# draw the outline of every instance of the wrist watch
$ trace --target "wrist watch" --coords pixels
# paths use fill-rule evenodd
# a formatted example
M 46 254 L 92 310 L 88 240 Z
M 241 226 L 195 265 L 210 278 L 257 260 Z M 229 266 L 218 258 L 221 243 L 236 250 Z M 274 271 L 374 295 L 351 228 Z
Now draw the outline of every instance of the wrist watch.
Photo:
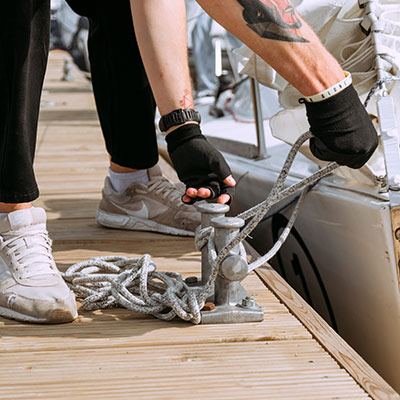
M 161 117 L 159 123 L 159 127 L 162 132 L 166 132 L 170 128 L 174 126 L 182 124 L 190 121 L 201 122 L 201 117 L 199 112 L 192 109 L 177 109 Z

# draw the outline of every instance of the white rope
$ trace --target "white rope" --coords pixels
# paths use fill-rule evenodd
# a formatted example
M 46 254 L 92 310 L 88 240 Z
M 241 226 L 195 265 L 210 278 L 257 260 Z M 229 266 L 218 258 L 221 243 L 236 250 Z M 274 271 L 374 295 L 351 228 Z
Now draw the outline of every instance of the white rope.
M 78 298 L 83 299 L 81 307 L 86 310 L 121 306 L 136 312 L 151 315 L 163 320 L 170 320 L 177 316 L 184 320 L 197 324 L 201 322 L 201 310 L 212 289 L 222 262 L 228 254 L 235 246 L 239 246 L 240 254 L 245 258 L 245 251 L 242 243 L 273 205 L 286 198 L 303 190 L 297 205 L 288 224 L 278 241 L 268 253 L 256 262 L 250 265 L 249 272 L 268 261 L 279 249 L 288 235 L 298 213 L 301 204 L 309 187 L 323 177 L 331 173 L 338 165 L 333 163 L 313 174 L 309 177 L 283 190 L 283 186 L 295 157 L 301 145 L 313 135 L 309 131 L 300 137 L 290 151 L 280 174 L 267 199 L 261 203 L 237 216 L 246 220 L 252 218 L 239 234 L 224 248 L 218 254 L 214 244 L 214 229 L 210 227 L 199 230 L 196 234 L 195 242 L 197 249 L 201 250 L 204 246 L 208 246 L 208 260 L 211 267 L 210 277 L 203 287 L 194 287 L 187 285 L 180 274 L 172 272 L 158 272 L 154 263 L 148 254 L 137 258 L 129 258 L 121 256 L 111 256 L 97 257 L 72 265 L 63 275 L 68 285 L 76 294 Z
M 326 176 L 339 166 L 336 162 L 331 163 L 327 166 L 319 170 L 310 176 L 297 183 L 292 185 L 285 189 L 281 190 L 284 184 L 295 157 L 302 144 L 313 136 L 311 132 L 307 132 L 300 136 L 291 149 L 289 153 L 282 169 L 266 200 L 261 203 L 238 215 L 238 218 L 246 219 L 252 218 L 237 236 L 227 245 L 221 251 L 216 259 L 217 269 L 223 260 L 234 247 L 246 239 L 262 219 L 266 215 L 273 205 L 294 194 L 298 193 L 299 191 L 310 187 L 322 178 Z M 266 255 L 261 258 L 262 262 L 259 266 L 266 263 L 279 249 L 283 245 L 284 238 L 286 239 L 292 226 L 293 226 L 298 213 L 299 208 L 304 198 L 305 194 L 299 197 L 300 204 L 295 209 L 292 216 L 289 221 L 288 225 L 275 245 Z M 249 272 L 256 268 L 256 264 L 250 264 Z
M 157 272 L 156 267 L 148 254 L 138 258 L 129 258 L 121 256 L 111 256 L 97 257 L 75 264 L 69 268 L 63 276 L 67 283 L 74 291 L 78 298 L 83 299 L 82 308 L 86 310 L 122 306 L 136 312 L 153 315 L 158 318 L 165 320 L 170 320 L 177 316 L 184 320 L 191 321 L 197 325 L 201 320 L 200 311 L 204 304 L 198 304 L 199 289 L 189 287 L 184 281 L 180 274 L 172 272 Z

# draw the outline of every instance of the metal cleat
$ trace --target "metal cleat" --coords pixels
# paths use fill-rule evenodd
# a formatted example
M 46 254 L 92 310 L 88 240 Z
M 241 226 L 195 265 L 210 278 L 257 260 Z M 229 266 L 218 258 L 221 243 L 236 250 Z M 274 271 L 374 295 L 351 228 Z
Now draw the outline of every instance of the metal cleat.
M 203 324 L 216 323 L 227 323 L 258 322 L 263 320 L 263 312 L 240 283 L 248 274 L 248 265 L 245 257 L 240 251 L 240 246 L 236 245 L 229 253 L 220 266 L 220 270 L 215 282 L 214 294 L 214 299 L 215 309 L 208 311 L 202 311 L 202 317 L 201 321 Z M 244 220 L 239 218 L 220 217 L 211 219 L 211 225 L 215 230 L 215 246 L 218 253 L 238 235 L 240 228 L 244 226 Z
M 213 218 L 220 217 L 224 216 L 230 209 L 229 205 L 214 203 L 200 202 L 195 204 L 196 209 L 201 213 L 201 229 L 207 228 L 211 226 L 211 221 Z M 203 285 L 207 282 L 210 276 L 211 272 L 211 268 L 208 261 L 208 248 L 206 245 L 201 251 L 202 262 L 201 263 L 201 280 L 200 284 Z M 213 302 L 213 295 L 208 300 Z

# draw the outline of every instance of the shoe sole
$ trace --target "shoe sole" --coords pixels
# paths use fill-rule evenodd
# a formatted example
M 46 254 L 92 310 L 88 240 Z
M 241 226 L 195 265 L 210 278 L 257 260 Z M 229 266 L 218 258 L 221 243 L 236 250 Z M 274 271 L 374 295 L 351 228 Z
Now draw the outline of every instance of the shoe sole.
M 194 236 L 194 232 L 186 230 L 175 228 L 158 223 L 154 221 L 139 218 L 126 215 L 122 215 L 109 213 L 98 209 L 96 215 L 96 219 L 99 224 L 106 227 L 110 228 L 130 230 L 139 231 L 147 231 L 160 233 L 178 236 L 193 237 Z
M 26 315 L 0 306 L 0 315 L 5 318 L 12 319 L 22 322 L 36 323 L 47 324 L 58 324 L 71 322 L 78 317 L 78 314 L 72 315 L 70 311 L 65 310 L 61 309 L 57 309 L 53 310 L 49 316 L 45 318 L 36 318 L 32 316 Z

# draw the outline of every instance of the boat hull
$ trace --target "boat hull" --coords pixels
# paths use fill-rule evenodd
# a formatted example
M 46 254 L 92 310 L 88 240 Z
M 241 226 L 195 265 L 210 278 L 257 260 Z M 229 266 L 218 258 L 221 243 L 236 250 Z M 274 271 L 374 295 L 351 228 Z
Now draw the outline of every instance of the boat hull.
M 290 236 L 278 254 L 270 262 L 292 287 L 318 311 L 320 315 L 396 389 L 400 392 L 400 340 L 400 308 L 399 275 L 392 236 L 390 200 L 376 190 L 351 183 L 336 177 L 329 177 L 316 185 L 308 194 Z M 228 154 L 226 156 L 239 183 L 231 211 L 234 215 L 264 200 L 276 179 L 287 147 L 271 149 L 272 156 L 265 160 L 255 161 Z M 251 235 L 250 244 L 263 255 L 269 250 L 286 224 L 294 207 L 294 198 L 273 208 Z M 287 182 L 291 184 L 308 175 L 315 169 L 315 164 L 303 158 L 293 167 L 294 174 L 289 175 Z

